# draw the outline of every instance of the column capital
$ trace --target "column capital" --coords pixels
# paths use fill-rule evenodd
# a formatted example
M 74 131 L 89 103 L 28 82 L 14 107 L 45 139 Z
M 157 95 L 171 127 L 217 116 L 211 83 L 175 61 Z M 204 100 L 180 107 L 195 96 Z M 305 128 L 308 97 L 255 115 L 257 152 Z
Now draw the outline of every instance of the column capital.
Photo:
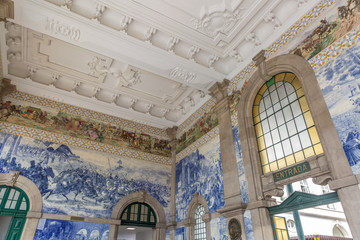
M 173 126 L 172 128 L 167 128 L 166 131 L 167 135 L 169 136 L 170 140 L 176 140 L 176 136 L 178 128 L 177 126 Z
M 14 18 L 14 2 L 10 0 L 0 0 L 0 21 L 5 21 L 7 17 L 8 18 Z
M 215 97 L 217 102 L 221 101 L 222 99 L 227 98 L 228 94 L 227 89 L 228 85 L 229 87 L 230 81 L 226 79 L 224 79 L 223 82 L 217 82 L 209 89 L 210 93 L 209 94 L 213 97 Z

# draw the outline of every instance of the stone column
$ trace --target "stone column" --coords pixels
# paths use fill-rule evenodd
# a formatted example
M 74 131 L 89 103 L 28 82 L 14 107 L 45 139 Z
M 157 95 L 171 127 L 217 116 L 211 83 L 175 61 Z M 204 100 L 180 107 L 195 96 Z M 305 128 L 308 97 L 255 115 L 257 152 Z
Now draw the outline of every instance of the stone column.
M 170 232 L 170 238 L 171 240 L 175 240 L 176 219 L 176 152 L 177 138 L 176 140 L 177 127 L 175 126 L 172 128 L 168 128 L 166 131 L 170 139 L 170 143 L 169 144 L 171 147 L 172 160 L 171 165 L 171 188 L 170 209 L 170 224 L 169 228 Z
M 240 221 L 242 229 L 242 239 L 246 239 L 243 214 L 247 205 L 242 202 L 236 157 L 233 137 L 232 126 L 229 103 L 229 98 L 227 94 L 227 88 L 230 81 L 225 79 L 222 83 L 216 82 L 210 89 L 211 96 L 215 97 L 217 102 L 214 109 L 217 113 L 219 131 L 221 155 L 222 172 L 223 176 L 224 193 L 225 207 L 217 210 L 220 214 L 226 218 L 228 223 L 233 216 Z
M 7 18 L 14 18 L 14 5 L 13 1 L 9 0 L 0 0 L 0 21 L 6 21 Z

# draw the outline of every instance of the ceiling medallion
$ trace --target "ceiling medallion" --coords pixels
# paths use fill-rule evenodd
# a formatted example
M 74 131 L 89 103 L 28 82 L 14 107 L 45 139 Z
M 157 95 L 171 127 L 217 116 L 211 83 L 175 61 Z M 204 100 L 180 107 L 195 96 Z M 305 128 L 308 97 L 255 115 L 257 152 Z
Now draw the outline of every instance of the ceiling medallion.
M 197 19 L 195 18 L 191 19 L 191 20 L 194 25 L 195 29 L 196 29 L 206 34 L 211 37 L 215 37 L 218 33 L 222 33 L 226 35 L 230 32 L 240 18 L 241 18 L 239 14 L 240 10 L 241 9 L 237 9 L 237 10 L 233 12 L 226 10 L 222 12 L 214 12 L 210 14 L 205 15 L 202 19 Z
M 170 76 L 171 76 L 180 80 L 184 81 L 188 83 L 190 83 L 196 79 L 197 77 L 197 75 L 195 73 L 189 72 L 184 69 L 179 67 L 174 67 L 170 72 Z

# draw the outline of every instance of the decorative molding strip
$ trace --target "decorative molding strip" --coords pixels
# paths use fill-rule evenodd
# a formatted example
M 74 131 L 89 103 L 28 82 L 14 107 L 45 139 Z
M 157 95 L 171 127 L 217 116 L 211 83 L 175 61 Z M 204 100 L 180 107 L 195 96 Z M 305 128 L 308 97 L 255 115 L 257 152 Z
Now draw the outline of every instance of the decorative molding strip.
M 179 67 L 174 67 L 176 68 L 171 69 L 170 74 L 170 76 L 175 77 L 173 78 L 179 79 L 185 82 L 190 83 L 196 79 L 197 77 L 196 73 L 190 72 L 184 69 Z
M 47 107 L 71 114 L 82 116 L 86 116 L 91 119 L 108 123 L 113 123 L 111 124 L 117 125 L 127 130 L 132 131 L 140 131 L 152 135 L 157 136 L 163 139 L 169 139 L 164 129 L 157 128 L 150 126 L 123 119 L 113 116 L 108 115 L 90 110 L 66 104 L 58 102 L 48 99 L 40 97 L 17 91 L 7 96 L 10 99 L 14 99 L 31 103 L 42 106 Z
M 46 26 L 51 32 L 55 34 L 59 34 L 65 37 L 67 37 L 73 40 L 78 41 L 79 41 L 81 33 L 80 35 L 80 29 L 75 28 L 63 23 L 61 23 L 57 20 L 51 18 L 47 18 L 46 21 Z
M 91 150 L 108 153 L 130 158 L 142 160 L 167 165 L 171 165 L 171 158 L 161 156 L 142 152 L 115 146 L 87 140 L 72 137 L 54 133 L 31 128 L 21 126 L 4 122 L 0 122 L 0 132 L 3 132 L 38 139 L 38 140 L 54 142 L 61 144 L 65 144 L 76 147 Z
M 181 160 L 187 156 L 194 152 L 200 147 L 207 143 L 216 137 L 220 136 L 219 135 L 219 129 L 217 126 L 210 131 L 185 149 L 176 155 L 176 161 L 180 161 Z

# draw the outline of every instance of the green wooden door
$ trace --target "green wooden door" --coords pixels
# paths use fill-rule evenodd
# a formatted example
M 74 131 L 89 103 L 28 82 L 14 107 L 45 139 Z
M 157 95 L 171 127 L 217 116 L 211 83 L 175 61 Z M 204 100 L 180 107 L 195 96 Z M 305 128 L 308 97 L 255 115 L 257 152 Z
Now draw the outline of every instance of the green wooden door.
M 22 231 L 25 223 L 26 218 L 24 217 L 14 217 L 12 220 L 11 225 L 8 231 L 8 233 L 6 239 L 7 240 L 19 240 L 21 236 Z

